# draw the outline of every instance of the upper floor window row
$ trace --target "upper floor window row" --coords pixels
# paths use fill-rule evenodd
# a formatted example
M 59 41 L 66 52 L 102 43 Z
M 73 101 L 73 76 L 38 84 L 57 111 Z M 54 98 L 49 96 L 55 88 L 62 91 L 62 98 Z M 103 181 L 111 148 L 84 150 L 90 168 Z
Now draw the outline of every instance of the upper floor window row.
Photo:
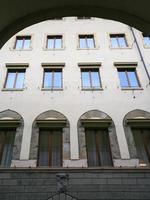
M 81 89 L 84 90 L 101 90 L 102 88 L 100 68 L 100 64 L 92 64 L 88 65 L 84 64 L 79 64 L 80 69 L 81 81 Z M 43 77 L 42 90 L 62 90 L 63 88 L 63 70 L 64 64 L 58 65 L 49 64 L 42 66 L 43 68 Z M 136 89 L 142 89 L 138 76 L 135 64 L 127 65 L 122 65 L 115 64 L 117 70 L 119 83 L 120 83 L 120 87 L 122 90 L 127 89 L 135 90 Z M 3 90 L 23 90 L 24 88 L 24 82 L 25 78 L 26 66 L 18 68 L 14 66 L 15 67 L 10 67 L 8 68 L 6 77 Z
M 94 34 L 79 34 L 78 37 L 78 41 L 77 45 L 78 49 L 96 49 L 98 45 Z M 54 50 L 58 49 L 59 50 L 64 48 L 64 39 L 63 35 L 59 34 L 61 35 L 47 35 L 46 40 L 45 48 L 48 50 Z M 111 34 L 109 35 L 110 39 L 110 47 L 114 49 L 121 48 L 127 48 L 131 46 L 127 40 L 127 38 L 125 34 L 123 33 L 119 34 Z M 16 50 L 30 50 L 31 48 L 31 35 L 26 35 L 22 36 L 16 36 L 16 38 L 14 48 Z M 150 36 L 148 35 L 143 34 L 143 42 L 145 47 L 149 47 L 150 49 Z

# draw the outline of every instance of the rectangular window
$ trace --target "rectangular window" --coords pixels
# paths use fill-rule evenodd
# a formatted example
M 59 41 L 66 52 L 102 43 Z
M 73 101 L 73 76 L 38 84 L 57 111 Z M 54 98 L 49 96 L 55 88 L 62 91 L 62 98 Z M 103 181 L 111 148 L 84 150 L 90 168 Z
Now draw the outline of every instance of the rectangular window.
M 89 167 L 100 166 L 112 166 L 112 160 L 110 146 L 109 141 L 108 130 L 106 129 L 87 129 L 85 130 L 86 140 L 86 148 L 87 152 L 88 164 Z
M 128 45 L 126 39 L 125 34 L 110 34 L 111 46 L 113 48 L 123 48 L 128 47 Z
M 30 49 L 31 47 L 31 36 L 17 36 L 16 38 L 15 49 L 17 50 L 21 50 Z
M 144 46 L 146 47 L 150 47 L 150 36 L 145 34 L 143 34 Z
M 43 88 L 48 89 L 52 89 L 56 90 L 58 89 L 62 89 L 62 69 L 56 68 L 52 69 L 54 68 L 49 69 L 48 67 L 48 69 L 44 69 L 44 77 L 43 84 Z
M 10 167 L 11 163 L 12 156 L 13 150 L 14 141 L 15 135 L 15 130 L 0 130 L 0 166 L 5 167 Z
M 9 89 L 23 89 L 24 83 L 25 73 L 25 69 L 8 69 L 6 80 L 4 87 L 4 88 Z
M 82 87 L 82 89 L 100 89 L 101 87 L 100 77 L 99 68 L 82 68 L 81 71 Z
M 136 88 L 135 89 L 140 87 L 140 85 L 137 75 L 136 70 L 133 68 L 121 68 L 119 69 L 118 67 L 117 71 L 118 69 L 119 80 L 120 78 L 120 84 L 122 89 L 129 88 L 134 88 L 132 89 Z
M 45 166 L 58 167 L 62 166 L 62 130 L 60 129 L 51 129 L 49 130 L 40 130 L 39 143 L 39 152 L 38 165 L 41 166 Z
M 46 48 L 49 49 L 59 49 L 63 48 L 63 46 L 62 35 L 54 35 L 56 36 L 52 35 L 54 36 L 47 36 L 47 43 Z
M 133 135 L 136 148 L 137 151 L 137 155 L 139 159 L 141 165 L 142 164 L 150 164 L 150 129 L 138 128 L 140 129 L 134 128 L 132 128 L 132 131 Z
M 84 49 L 88 49 L 95 48 L 95 46 L 94 35 L 79 35 L 79 48 Z

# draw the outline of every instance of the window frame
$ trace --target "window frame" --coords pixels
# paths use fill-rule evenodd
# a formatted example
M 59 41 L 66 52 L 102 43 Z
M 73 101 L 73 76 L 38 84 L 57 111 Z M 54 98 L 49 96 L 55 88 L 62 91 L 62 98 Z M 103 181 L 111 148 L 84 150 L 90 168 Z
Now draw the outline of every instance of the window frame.
M 61 34 L 57 33 L 55 34 L 45 34 L 45 42 L 43 50 L 51 51 L 55 51 L 64 50 L 65 46 L 64 48 L 64 34 L 60 33 Z M 52 48 L 48 48 L 48 37 L 59 37 L 60 35 L 61 39 L 61 48 L 54 48 L 55 46 Z M 56 41 L 56 38 L 55 39 Z M 55 45 L 55 42 L 54 43 Z
M 11 50 L 20 51 L 31 51 L 32 49 L 32 44 L 33 40 L 32 42 L 33 38 L 33 34 L 22 34 L 20 35 L 16 35 L 14 40 L 13 49 Z M 17 39 L 18 38 L 23 38 L 23 41 L 22 48 L 18 49 L 16 49 Z M 30 43 L 29 48 L 24 48 L 23 49 L 24 45 L 25 38 L 29 37 L 30 39 Z
M 137 65 L 133 64 L 121 64 L 123 65 L 119 64 L 115 64 L 115 65 L 117 69 L 118 78 L 119 82 L 119 87 L 120 85 L 121 90 L 141 90 L 143 89 L 141 85 L 141 82 L 140 82 L 138 74 L 136 69 L 137 67 Z M 133 70 L 134 74 L 135 74 L 136 80 L 138 84 L 138 86 L 136 87 L 131 86 L 130 80 L 128 76 L 128 71 L 132 70 L 131 71 Z M 119 76 L 119 71 L 120 71 L 122 70 L 125 74 L 128 85 L 128 87 L 123 87 L 121 86 L 121 82 Z
M 42 89 L 40 90 L 51 91 L 62 91 L 63 89 L 63 66 L 54 66 L 56 67 L 52 66 L 54 67 L 50 66 L 43 66 L 43 74 L 42 85 Z M 51 88 L 49 87 L 50 88 L 46 87 L 48 88 L 44 87 L 45 70 L 52 71 L 52 81 L 51 79 L 52 83 L 52 87 Z M 61 88 L 57 88 L 53 87 L 54 82 L 55 72 L 57 70 L 61 70 Z
M 84 91 L 96 91 L 103 90 L 102 85 L 100 72 L 100 68 L 101 64 L 99 62 L 96 66 L 96 63 L 95 65 L 89 64 L 90 65 L 84 64 L 78 64 L 80 68 L 81 83 L 81 90 Z M 87 73 L 91 73 L 89 74 L 90 82 L 90 87 L 88 88 L 84 88 L 83 84 L 82 71 L 83 70 L 89 70 L 91 71 Z M 92 85 L 92 78 L 91 74 L 92 70 L 95 71 L 93 70 L 97 70 L 99 79 L 99 83 L 100 87 L 98 88 L 94 88 Z
M 78 34 L 77 35 L 77 49 L 80 50 L 94 50 L 98 49 L 96 37 L 96 34 L 94 33 L 80 33 Z M 86 39 L 86 48 L 80 48 L 80 36 L 94 36 L 92 37 L 93 41 L 93 46 L 95 47 L 89 48 L 87 44 L 89 44 L 87 42 L 87 38 L 89 37 L 83 38 Z
M 109 49 L 131 49 L 132 47 L 131 43 L 129 41 L 128 37 L 128 33 L 123 32 L 119 33 L 121 32 L 117 33 L 109 33 L 108 35 L 110 43 L 109 47 L 111 48 Z M 111 35 L 119 35 L 117 36 L 122 35 L 124 35 L 125 42 L 126 46 L 124 47 L 119 46 L 115 47 L 112 46 L 111 37 Z M 119 44 L 118 41 L 117 39 L 117 44 Z
M 23 91 L 25 87 L 25 80 L 26 70 L 28 66 L 29 68 L 29 64 L 28 63 L 24 64 L 22 64 L 16 63 L 18 64 L 13 64 L 9 63 L 11 64 L 6 64 L 6 69 L 7 69 L 5 78 L 4 83 L 2 90 L 3 91 Z M 17 74 L 15 74 L 15 80 L 13 86 L 13 88 L 6 88 L 6 86 L 8 78 L 9 71 L 14 71 L 12 70 L 17 71 Z M 21 88 L 16 88 L 14 87 L 16 84 L 18 73 L 20 71 L 24 71 L 24 76 L 23 87 Z

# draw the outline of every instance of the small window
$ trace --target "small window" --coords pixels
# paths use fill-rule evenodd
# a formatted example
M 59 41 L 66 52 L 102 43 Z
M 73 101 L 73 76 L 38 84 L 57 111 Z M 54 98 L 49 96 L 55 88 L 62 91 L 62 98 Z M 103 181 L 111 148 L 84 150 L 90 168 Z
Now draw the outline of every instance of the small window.
M 101 87 L 100 77 L 99 68 L 88 68 L 90 69 L 86 68 L 84 69 L 83 67 L 81 70 L 82 87 L 82 89 L 100 89 Z
M 25 69 L 8 69 L 6 80 L 4 88 L 9 89 L 23 89 L 24 83 L 25 73 Z
M 47 130 L 40 130 L 39 143 L 39 151 L 38 166 L 45 166 L 58 167 L 62 166 L 62 130 L 60 129 L 51 129 Z
M 86 148 L 88 161 L 88 165 L 89 167 L 100 166 L 112 166 L 112 158 L 111 154 L 109 138 L 108 131 L 107 129 L 85 129 L 86 143 Z
M 18 50 L 24 50 L 32 48 L 31 47 L 31 36 L 17 36 L 16 38 L 15 49 Z
M 123 48 L 128 47 L 128 45 L 126 39 L 125 34 L 110 34 L 111 43 L 111 47 L 114 48 Z
M 95 46 L 94 35 L 79 35 L 79 48 L 82 49 L 90 49 L 95 48 Z
M 49 89 L 53 90 L 62 89 L 62 69 L 56 68 L 53 69 L 53 68 L 49 69 L 44 69 L 44 73 L 43 88 L 45 89 Z
M 129 69 L 131 68 L 121 68 L 119 69 L 118 67 L 117 71 L 118 69 L 119 80 L 120 78 L 120 84 L 122 89 L 131 88 L 135 89 L 140 87 L 140 85 L 137 75 L 136 70 L 133 68 Z
M 78 20 L 86 20 L 91 19 L 91 17 L 87 17 L 83 16 L 81 17 L 77 17 Z
M 5 167 L 10 167 L 12 158 L 13 149 L 15 134 L 15 130 L 11 129 L 13 130 L 9 130 L 5 129 L 4 130 L 0 130 L 0 166 Z
M 47 36 L 47 43 L 46 48 L 49 49 L 59 49 L 63 48 L 63 46 L 62 35 L 58 35 L 54 36 L 55 35 L 51 36 Z
M 143 34 L 144 46 L 146 47 L 150 47 L 150 35 Z

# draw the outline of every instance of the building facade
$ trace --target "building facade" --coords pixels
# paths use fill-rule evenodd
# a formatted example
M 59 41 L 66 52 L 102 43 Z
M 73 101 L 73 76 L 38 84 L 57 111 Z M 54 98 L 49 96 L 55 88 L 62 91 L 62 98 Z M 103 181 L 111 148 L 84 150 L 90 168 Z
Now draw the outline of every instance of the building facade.
M 36 24 L 25 29 L 13 36 L 3 47 L 0 52 L 1 61 L 0 86 L 0 159 L 0 164 L 2 168 L 16 169 L 25 168 L 35 170 L 41 170 L 44 168 L 54 170 L 59 169 L 65 173 L 74 168 L 79 170 L 78 173 L 81 173 L 80 169 L 94 169 L 99 174 L 98 169 L 105 168 L 112 170 L 121 168 L 129 168 L 133 174 L 135 167 L 140 169 L 145 166 L 147 171 L 150 163 L 150 107 L 149 103 L 150 87 L 150 64 L 149 60 L 150 52 L 150 36 L 144 34 L 124 24 L 117 22 L 108 20 L 93 18 L 87 18 L 67 17 L 62 19 L 49 20 Z M 91 199 L 102 199 L 99 195 L 96 197 L 91 196 Z M 146 191 L 145 198 L 150 195 L 150 191 Z M 82 198 L 76 193 L 79 199 L 89 199 L 86 197 Z M 16 196 L 9 196 L 10 199 L 17 199 Z M 119 195 L 118 199 L 122 199 Z

